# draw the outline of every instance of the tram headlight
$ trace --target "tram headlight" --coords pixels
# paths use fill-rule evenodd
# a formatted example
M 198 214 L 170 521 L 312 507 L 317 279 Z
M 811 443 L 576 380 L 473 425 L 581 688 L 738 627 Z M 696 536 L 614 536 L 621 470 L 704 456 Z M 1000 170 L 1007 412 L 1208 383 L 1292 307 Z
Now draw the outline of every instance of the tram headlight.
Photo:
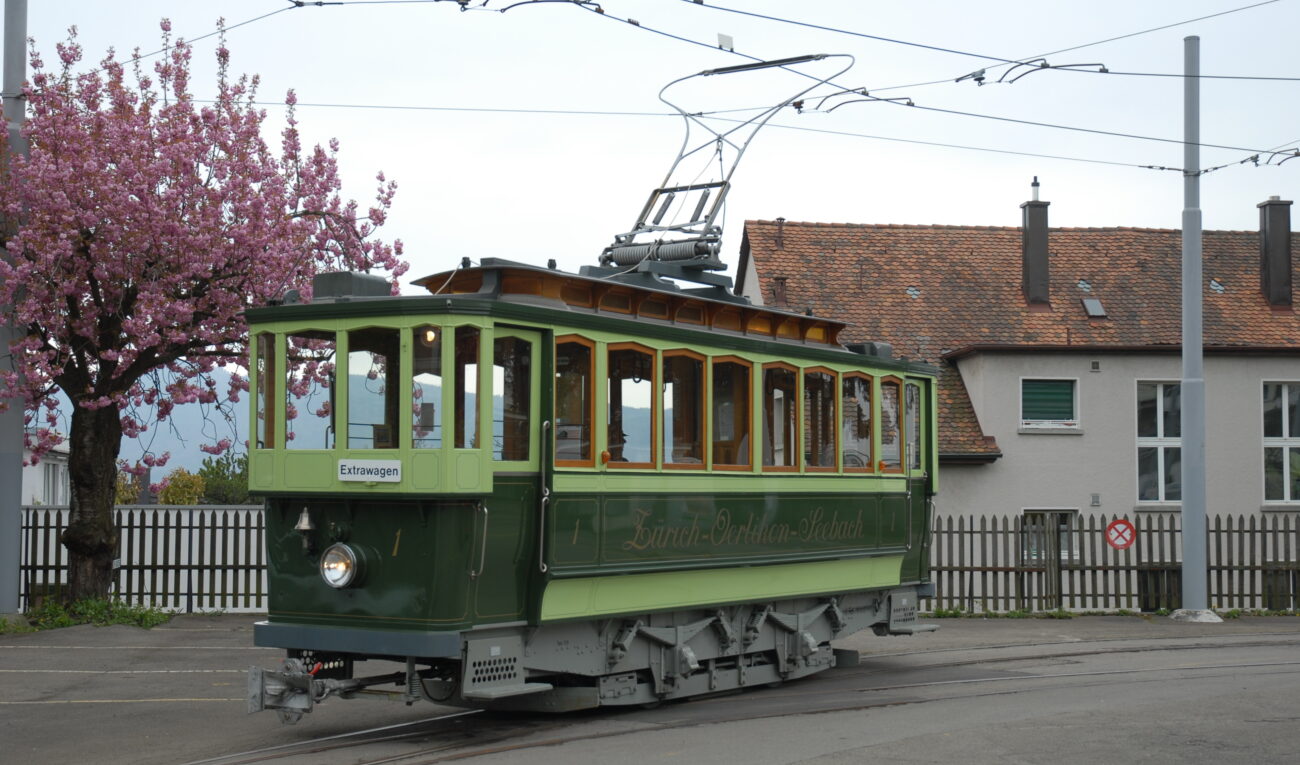
M 330 586 L 337 589 L 345 588 L 360 581 L 362 572 L 363 559 L 358 551 L 346 544 L 336 543 L 325 550 L 321 557 L 319 567 L 322 578 Z

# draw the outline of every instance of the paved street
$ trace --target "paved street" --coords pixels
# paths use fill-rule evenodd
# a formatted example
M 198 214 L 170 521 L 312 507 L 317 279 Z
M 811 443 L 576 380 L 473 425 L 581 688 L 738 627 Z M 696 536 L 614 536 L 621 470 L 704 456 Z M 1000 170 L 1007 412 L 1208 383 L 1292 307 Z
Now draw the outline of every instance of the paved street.
M 419 752 L 410 762 L 436 762 L 454 747 L 482 752 L 473 762 L 542 764 L 621 761 L 635 751 L 640 762 L 832 763 L 874 760 L 905 762 L 1202 762 L 1246 759 L 1278 763 L 1297 756 L 1295 731 L 1300 728 L 1300 619 L 1289 617 L 1242 618 L 1217 625 L 1181 624 L 1162 617 L 1082 617 L 1066 620 L 942 619 L 940 632 L 908 638 L 853 637 L 841 645 L 862 651 L 862 664 L 771 689 L 633 711 L 588 713 L 559 718 L 475 715 L 416 728 L 418 735 L 342 750 L 278 757 L 274 762 L 358 762 Z M 328 701 L 296 726 L 282 726 L 273 714 L 245 715 L 244 670 L 250 665 L 275 666 L 279 652 L 251 647 L 251 615 L 181 616 L 157 630 L 84 627 L 0 638 L 0 762 L 184 763 L 453 713 L 452 708 L 373 701 Z

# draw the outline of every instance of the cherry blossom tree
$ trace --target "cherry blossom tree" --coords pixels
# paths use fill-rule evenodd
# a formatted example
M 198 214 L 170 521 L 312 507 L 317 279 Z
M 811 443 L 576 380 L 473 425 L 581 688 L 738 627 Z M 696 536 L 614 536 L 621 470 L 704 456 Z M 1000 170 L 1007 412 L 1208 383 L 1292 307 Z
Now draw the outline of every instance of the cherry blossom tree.
M 12 156 L 0 181 L 0 209 L 18 224 L 5 241 L 6 257 L 0 261 L 0 305 L 11 305 L 13 325 L 24 335 L 11 346 L 16 371 L 0 373 L 0 397 L 20 398 L 27 408 L 28 444 L 36 459 L 62 440 L 56 394 L 61 391 L 72 404 L 68 431 L 71 519 L 63 538 L 70 560 L 69 599 L 106 595 L 119 542 L 112 512 L 122 436 L 139 436 L 165 422 L 175 406 L 196 402 L 227 411 L 247 388 L 247 329 L 240 312 L 296 289 L 310 300 L 312 275 L 330 270 L 386 270 L 394 280 L 406 271 L 399 240 L 387 245 L 373 236 L 391 206 L 396 186 L 378 174 L 374 203 L 364 212 L 341 196 L 336 142 L 303 150 L 291 92 L 278 152 L 262 140 L 266 113 L 256 106 L 257 77 L 231 79 L 225 40 L 217 47 L 216 99 L 199 103 L 190 91 L 191 46 L 170 39 L 170 23 L 161 24 L 166 53 L 147 74 L 137 52 L 130 70 L 110 51 L 93 72 L 77 73 L 83 55 L 74 30 L 57 49 L 60 66 L 48 71 L 33 43 L 30 53 L 33 75 L 27 88 L 29 157 Z M 138 470 L 166 463 L 167 455 L 146 454 Z M 203 447 L 215 455 L 232 447 L 230 438 Z M 212 374 L 220 367 L 232 374 L 223 390 Z

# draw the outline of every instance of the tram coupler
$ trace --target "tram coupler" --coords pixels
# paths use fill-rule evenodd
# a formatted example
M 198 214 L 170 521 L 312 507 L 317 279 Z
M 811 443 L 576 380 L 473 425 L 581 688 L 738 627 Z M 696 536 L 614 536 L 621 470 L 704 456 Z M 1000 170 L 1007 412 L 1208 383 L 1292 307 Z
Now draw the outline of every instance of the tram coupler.
M 316 685 L 326 682 L 317 679 L 307 672 L 300 661 L 293 659 L 285 659 L 280 671 L 269 670 L 254 666 L 249 668 L 247 697 L 249 714 L 269 709 L 277 710 L 283 722 L 296 722 L 303 714 L 311 712 L 318 695 Z
M 302 660 L 291 658 L 284 661 L 279 671 L 250 667 L 248 679 L 248 714 L 270 709 L 277 711 L 282 721 L 289 723 L 296 722 L 303 714 L 311 712 L 315 704 L 331 696 L 347 697 L 370 686 L 399 683 L 405 676 L 400 673 L 373 677 L 340 679 L 316 677 L 314 672 L 307 670 Z

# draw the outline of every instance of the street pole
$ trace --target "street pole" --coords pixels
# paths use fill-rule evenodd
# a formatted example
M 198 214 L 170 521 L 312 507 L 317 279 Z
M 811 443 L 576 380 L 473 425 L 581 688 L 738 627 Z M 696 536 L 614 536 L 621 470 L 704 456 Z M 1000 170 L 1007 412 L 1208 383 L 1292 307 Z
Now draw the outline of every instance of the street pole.
M 21 497 L 23 446 L 23 400 L 11 397 L 7 411 L 0 415 L 0 619 L 9 618 L 19 613 L 21 539 Z M 7 154 L 26 154 L 26 145 L 20 133 L 25 117 L 25 103 L 22 97 L 22 87 L 26 74 L 27 0 L 5 0 L 3 51 L 3 82 L 0 94 L 3 98 L 3 111 L 8 142 Z M 16 368 L 9 350 L 17 334 L 8 320 L 0 318 L 0 358 L 7 372 Z M 17 221 L 3 220 L 4 239 L 17 228 Z M 7 171 L 9 159 L 0 156 L 0 171 Z M 0 317 L 8 314 L 8 306 L 0 306 Z
M 1182 215 L 1182 369 L 1181 392 L 1181 511 L 1183 552 L 1182 575 L 1182 608 L 1175 611 L 1172 618 L 1180 621 L 1217 622 L 1222 620 L 1208 608 L 1208 586 L 1205 459 L 1206 431 L 1205 419 L 1206 407 L 1203 360 L 1202 221 L 1200 202 L 1199 114 L 1200 110 L 1199 37 L 1190 35 L 1184 39 L 1185 68 L 1184 75 L 1185 123 L 1184 159 L 1184 209 Z

